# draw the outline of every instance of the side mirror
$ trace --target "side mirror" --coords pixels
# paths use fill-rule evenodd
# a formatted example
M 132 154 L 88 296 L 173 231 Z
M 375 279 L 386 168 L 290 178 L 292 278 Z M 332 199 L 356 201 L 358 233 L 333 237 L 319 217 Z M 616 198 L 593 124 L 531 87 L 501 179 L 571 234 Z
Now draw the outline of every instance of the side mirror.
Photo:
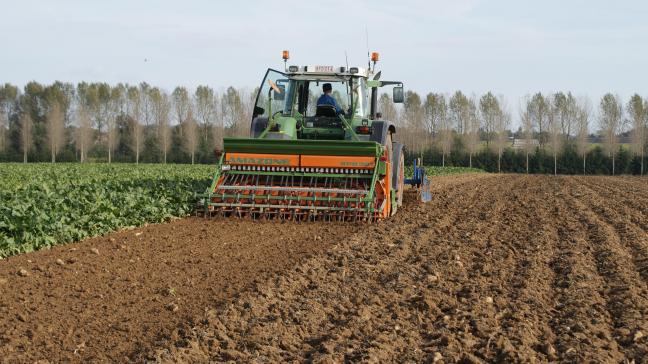
M 395 86 L 397 87 L 393 87 L 393 102 L 396 103 L 403 103 L 404 101 L 404 95 L 403 86 Z
M 278 88 L 280 92 L 277 92 L 276 90 L 273 92 L 274 100 L 279 101 L 283 101 L 285 98 L 285 86 L 283 85 L 277 85 L 277 89 Z
M 255 106 L 253 112 L 253 119 L 260 115 L 263 115 L 265 113 L 265 109 L 261 107 Z

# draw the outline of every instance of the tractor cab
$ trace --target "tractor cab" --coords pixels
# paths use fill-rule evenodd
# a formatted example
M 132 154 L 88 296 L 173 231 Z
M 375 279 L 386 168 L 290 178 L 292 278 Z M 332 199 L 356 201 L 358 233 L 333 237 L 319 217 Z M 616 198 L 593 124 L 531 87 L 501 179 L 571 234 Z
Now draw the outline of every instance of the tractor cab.
M 402 102 L 403 95 L 402 83 L 397 81 L 378 81 L 380 74 L 374 75 L 372 70 L 356 67 L 349 68 L 317 65 L 291 66 L 284 72 L 268 69 L 258 92 L 252 119 L 250 136 L 254 138 L 291 140 L 298 139 L 325 140 L 369 140 L 372 129 L 372 122 L 377 119 L 377 88 L 387 85 L 394 85 L 394 102 Z M 330 84 L 332 89 L 330 95 L 337 102 L 338 110 L 332 105 L 318 105 L 318 100 L 323 93 L 324 84 Z

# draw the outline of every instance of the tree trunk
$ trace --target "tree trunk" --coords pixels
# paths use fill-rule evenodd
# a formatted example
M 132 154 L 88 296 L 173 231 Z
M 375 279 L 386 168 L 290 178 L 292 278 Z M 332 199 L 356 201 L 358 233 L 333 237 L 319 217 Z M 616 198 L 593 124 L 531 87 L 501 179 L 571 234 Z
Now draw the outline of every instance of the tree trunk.
M 27 153 L 25 150 L 23 153 L 23 163 L 27 163 Z
M 529 154 L 527 150 L 526 155 L 526 173 L 529 174 Z
M 445 167 L 445 154 L 446 153 L 442 152 L 442 166 Z
M 192 150 L 191 157 L 191 163 L 193 166 L 194 162 L 194 156 L 195 154 Z
M 583 154 L 583 175 L 587 174 L 586 173 L 586 154 Z
M 612 174 L 614 177 L 615 173 L 615 155 L 616 154 L 612 153 Z
M 641 148 L 640 159 L 641 157 L 640 166 L 640 176 L 643 176 L 644 170 L 644 155 L 646 147 L 646 143 L 645 136 L 646 127 L 645 126 L 641 128 L 641 138 L 640 145 L 641 143 Z
M 498 157 L 498 173 L 501 173 L 501 150 L 499 150 Z
M 469 155 L 469 168 L 472 168 L 472 152 L 470 152 Z
M 642 145 L 641 157 L 640 170 L 640 176 L 643 176 L 644 172 L 644 146 Z
M 554 152 L 554 175 L 557 175 L 557 153 Z
M 108 162 L 110 165 L 111 161 L 111 149 L 109 146 L 108 151 Z

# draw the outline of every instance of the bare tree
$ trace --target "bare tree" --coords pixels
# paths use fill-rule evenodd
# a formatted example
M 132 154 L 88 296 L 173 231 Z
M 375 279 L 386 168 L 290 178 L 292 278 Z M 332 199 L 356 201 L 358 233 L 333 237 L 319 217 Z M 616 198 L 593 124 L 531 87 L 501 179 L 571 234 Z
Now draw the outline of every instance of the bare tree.
M 571 92 L 568 92 L 566 98 L 566 115 L 564 121 L 562 125 L 563 129 L 563 134 L 568 138 L 572 135 L 574 131 L 574 127 L 577 122 L 579 110 L 578 106 L 578 102 Z
M 7 144 L 8 122 L 8 118 L 3 110 L 0 109 L 0 152 L 4 152 L 6 150 Z
M 644 175 L 644 158 L 646 139 L 646 116 L 648 112 L 644 107 L 645 103 L 641 96 L 635 93 L 630 99 L 626 107 L 626 110 L 630 119 L 630 123 L 632 127 L 632 150 L 634 155 L 640 157 L 640 175 Z
M 472 168 L 472 157 L 478 150 L 480 138 L 479 137 L 480 126 L 480 122 L 477 109 L 477 102 L 474 97 L 468 100 L 468 113 L 467 120 L 465 126 L 465 141 L 466 147 L 469 153 L 469 167 Z
M 83 163 L 86 161 L 88 151 L 92 136 L 92 127 L 91 129 L 92 122 L 87 110 L 85 106 L 81 105 L 78 109 L 77 114 L 78 123 L 78 127 L 76 133 L 76 147 L 80 154 L 80 162 Z
M 576 98 L 569 92 L 566 94 L 559 92 L 553 95 L 553 104 L 551 105 L 553 117 L 554 117 L 559 125 L 559 132 L 566 138 L 572 135 L 573 126 L 576 122 L 576 111 L 577 107 L 576 102 Z
M 537 93 L 527 100 L 527 109 L 532 122 L 534 126 L 538 132 L 538 137 L 539 143 L 541 148 L 543 148 L 546 140 L 546 127 L 550 111 L 549 103 L 541 93 Z
M 504 149 L 507 147 L 508 141 L 508 129 L 510 124 L 511 118 L 510 114 L 505 105 L 504 99 L 500 97 L 493 112 L 494 116 L 493 130 L 494 134 L 494 146 L 498 155 L 498 173 L 501 173 L 501 161 Z
M 169 123 L 169 117 L 168 113 L 163 116 L 159 124 L 160 130 L 160 147 L 163 154 L 163 161 L 165 165 L 167 162 L 167 156 L 170 148 L 171 136 L 171 129 Z
M 142 103 L 142 98 L 147 96 L 142 96 L 139 88 L 135 87 L 130 87 L 127 92 L 128 102 L 128 110 L 131 138 L 131 147 L 135 153 L 135 161 L 138 165 L 140 154 L 143 148 L 143 143 L 144 137 L 143 128 L 141 121 L 143 116 Z
M 442 166 L 445 166 L 445 157 L 451 153 L 453 142 L 453 132 L 452 121 L 448 118 L 447 111 L 447 106 L 445 102 L 445 98 L 441 94 L 437 102 L 438 113 L 437 115 L 439 123 L 440 138 L 440 144 L 442 152 Z
M 397 122 L 397 111 L 392 99 L 387 93 L 382 93 L 378 101 L 379 105 L 380 112 L 383 116 L 379 120 L 385 120 L 393 122 Z
M 241 122 L 239 124 L 236 136 L 244 137 L 249 134 L 249 127 L 252 117 L 256 100 L 256 93 L 254 92 L 251 93 L 246 90 L 243 90 L 242 95 L 243 97 L 242 114 L 240 118 Z
M 251 119 L 254 102 L 256 101 L 254 95 L 250 95 L 245 89 L 236 89 L 233 87 L 228 87 L 226 91 L 221 98 L 220 120 L 224 126 L 224 131 L 227 136 L 234 137 L 241 137 L 248 134 L 249 126 L 249 122 Z M 278 111 L 283 106 L 283 102 L 279 101 L 271 108 Z M 215 145 L 219 146 L 223 141 L 219 139 L 214 139 Z M 220 126 L 220 123 L 215 123 Z
M 191 102 L 188 90 L 184 87 L 176 87 L 172 93 L 173 104 L 175 117 L 178 125 L 182 126 L 183 122 L 187 119 L 189 110 L 191 106 Z M 180 135 L 182 138 L 183 129 L 184 128 L 180 127 Z
M 47 114 L 46 122 L 47 134 L 47 138 L 51 155 L 51 162 L 56 163 L 56 156 L 64 142 L 65 136 L 64 131 L 64 115 L 58 102 L 54 101 L 51 105 Z
M 4 85 L 0 85 L 0 153 L 6 150 L 8 145 L 8 141 L 7 141 L 9 129 L 9 116 L 12 111 L 12 105 L 18 94 L 18 88 L 9 84 Z
M 203 133 L 203 137 L 206 142 L 208 138 L 209 130 L 213 125 L 216 115 L 216 98 L 213 89 L 207 86 L 198 86 L 195 92 L 194 96 L 195 112 L 197 120 L 202 124 Z
M 236 88 L 229 86 L 221 98 L 221 114 L 224 128 L 230 132 L 235 131 L 238 123 L 240 122 L 239 117 L 243 114 L 242 98 L 240 93 Z
M 153 88 L 151 94 L 152 107 L 157 127 L 157 133 L 159 146 L 165 165 L 167 160 L 167 155 L 170 144 L 170 116 L 171 106 L 169 96 L 164 92 L 156 88 Z
M 586 174 L 586 159 L 588 151 L 589 145 L 588 138 L 589 140 L 589 119 L 591 112 L 591 106 L 587 99 L 583 99 L 577 109 L 577 116 L 576 120 L 577 134 L 576 142 L 578 154 L 582 156 L 583 160 L 583 174 Z
M 604 141 L 605 150 L 612 159 L 612 175 L 615 175 L 615 162 L 616 152 L 618 148 L 618 135 L 622 128 L 622 104 L 618 96 L 607 93 L 602 98 L 599 105 L 599 123 Z
M 439 136 L 442 150 L 442 164 L 445 164 L 445 156 L 451 148 L 452 140 L 452 127 L 448 118 L 448 109 L 444 94 L 439 93 L 429 93 L 426 97 L 423 107 L 424 117 L 423 125 L 425 133 L 425 148 L 430 148 L 435 139 Z M 420 139 L 420 134 L 418 134 Z
M 3 120 L 1 115 L 0 117 L 5 123 L 4 125 L 8 130 L 9 126 L 9 117 L 15 110 L 16 106 L 15 102 L 19 94 L 18 87 L 14 86 L 7 83 L 3 85 L 0 84 L 0 114 L 5 115 Z
M 193 111 L 189 107 L 186 118 L 181 127 L 183 130 L 183 138 L 185 150 L 190 153 L 191 157 L 191 164 L 194 164 L 196 150 L 198 145 L 197 124 L 193 116 Z
M 151 125 L 154 119 L 152 107 L 152 103 L 150 95 L 152 89 L 150 85 L 142 81 L 139 86 L 139 91 L 141 99 L 140 103 L 141 111 L 141 118 L 140 123 L 143 123 L 147 128 Z
M 33 121 L 29 112 L 22 113 L 21 122 L 21 147 L 23 154 L 23 163 L 27 163 L 28 159 L 28 154 L 31 150 L 33 146 Z
M 118 124 L 117 126 L 118 117 L 122 114 L 124 106 L 123 97 L 123 88 L 119 85 L 111 89 L 110 97 L 105 114 L 103 117 L 107 128 L 106 135 L 106 143 L 108 154 L 108 163 L 112 162 L 113 151 L 116 147 L 118 140 Z
M 118 132 L 116 126 L 116 118 L 112 115 L 106 119 L 106 130 L 107 128 L 106 137 L 106 144 L 108 155 L 108 164 L 112 163 L 113 152 L 117 144 Z
M 97 92 L 96 108 L 92 110 L 95 117 L 95 123 L 100 139 L 103 140 L 103 136 L 104 128 L 106 127 L 110 128 L 111 127 L 106 125 L 111 121 L 108 120 L 111 115 L 113 106 L 112 101 L 111 87 L 105 83 L 101 83 L 96 86 Z M 109 149 L 109 158 L 110 160 L 110 147 Z
M 520 109 L 522 110 L 520 117 L 522 124 L 522 128 L 524 144 L 524 148 L 526 160 L 526 173 L 529 174 L 529 156 L 535 147 L 533 143 L 534 138 L 533 137 L 534 132 L 533 127 L 533 122 L 529 105 L 528 101 L 526 107 Z
M 403 108 L 403 117 L 408 129 L 410 133 L 409 138 L 410 140 L 408 144 L 413 152 L 422 152 L 425 147 L 429 147 L 429 142 L 428 135 L 425 131 L 424 112 L 424 108 L 422 104 L 420 96 L 415 91 L 407 91 L 405 97 Z M 421 142 L 420 135 L 426 135 L 425 141 Z
M 564 121 L 565 115 L 564 109 L 566 108 L 566 97 L 561 93 L 554 95 L 554 103 L 550 105 L 550 112 L 548 113 L 547 128 L 549 139 L 549 147 L 553 157 L 554 167 L 554 175 L 557 175 L 557 156 L 562 146 L 562 137 L 561 132 Z
M 469 123 L 470 101 L 461 91 L 456 91 L 449 101 L 448 104 L 449 113 L 448 114 L 451 121 L 457 133 L 461 135 L 467 133 L 469 128 L 468 123 Z
M 479 106 L 482 124 L 482 128 L 486 135 L 487 146 L 489 147 L 495 132 L 497 119 L 501 111 L 499 103 L 496 97 L 489 91 L 480 98 Z

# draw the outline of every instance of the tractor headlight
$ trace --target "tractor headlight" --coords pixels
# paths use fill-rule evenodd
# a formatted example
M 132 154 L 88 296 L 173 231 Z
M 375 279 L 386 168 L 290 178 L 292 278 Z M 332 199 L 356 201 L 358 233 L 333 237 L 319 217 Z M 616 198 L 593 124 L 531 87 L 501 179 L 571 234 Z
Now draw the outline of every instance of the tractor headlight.
M 292 65 L 288 67 L 288 71 L 291 72 L 298 72 L 299 68 L 298 66 Z
M 359 70 L 358 71 L 358 67 L 351 67 L 349 70 L 350 73 L 353 74 L 357 74 Z

